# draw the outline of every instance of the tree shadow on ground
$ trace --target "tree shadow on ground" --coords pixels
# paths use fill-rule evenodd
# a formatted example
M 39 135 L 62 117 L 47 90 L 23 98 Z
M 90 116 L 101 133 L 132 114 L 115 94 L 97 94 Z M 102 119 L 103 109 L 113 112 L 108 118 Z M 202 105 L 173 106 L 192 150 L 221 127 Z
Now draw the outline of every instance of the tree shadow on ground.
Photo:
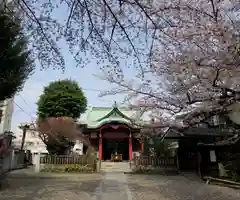
M 234 200 L 240 197 L 240 192 L 234 190 L 229 188 L 221 188 L 210 185 L 207 185 L 201 182 L 192 181 L 182 176 L 174 176 L 152 175 L 143 175 L 138 177 L 134 175 L 132 175 L 127 178 L 130 180 L 128 186 L 133 195 L 135 194 L 141 196 L 149 194 L 153 195 L 154 194 L 158 195 L 158 199 L 164 198 L 162 199 L 181 200 L 203 200 L 201 199 L 208 200 Z
M 56 199 L 60 198 L 61 193 L 71 194 L 75 196 L 80 195 L 84 192 L 89 196 L 87 197 L 94 195 L 96 189 L 99 185 L 102 176 L 92 174 L 88 175 L 82 174 L 75 174 L 77 175 L 71 174 L 67 175 L 55 174 L 54 175 L 50 174 L 26 174 L 22 173 L 20 174 L 12 174 L 7 178 L 7 182 L 8 182 L 7 186 L 0 191 L 0 200 L 12 199 L 13 200 L 32 200 L 36 198 L 39 199 L 53 199 L 56 195 Z M 88 180 L 84 180 L 85 177 Z
M 15 200 L 29 200 L 40 199 L 44 200 L 57 199 L 64 199 L 64 195 L 66 195 L 66 199 L 73 200 L 78 199 L 88 200 L 97 199 L 101 199 L 101 193 L 106 193 L 113 194 L 117 197 L 121 196 L 120 192 L 124 192 L 125 188 L 123 187 L 127 186 L 131 192 L 133 200 L 142 199 L 160 199 L 183 200 L 188 200 L 192 199 L 197 200 L 234 200 L 239 199 L 240 193 L 230 189 L 218 189 L 214 186 L 210 186 L 202 183 L 191 181 L 181 176 L 144 175 L 127 175 L 128 185 L 123 181 L 115 179 L 113 175 L 111 179 L 102 181 L 104 177 L 100 174 L 67 174 L 61 175 L 31 174 L 15 174 L 9 176 L 8 180 L 9 182 L 9 187 L 0 192 L 0 200 L 4 200 L 8 199 Z M 127 196 L 123 194 L 122 198 L 127 200 Z M 102 182 L 102 189 L 99 188 Z

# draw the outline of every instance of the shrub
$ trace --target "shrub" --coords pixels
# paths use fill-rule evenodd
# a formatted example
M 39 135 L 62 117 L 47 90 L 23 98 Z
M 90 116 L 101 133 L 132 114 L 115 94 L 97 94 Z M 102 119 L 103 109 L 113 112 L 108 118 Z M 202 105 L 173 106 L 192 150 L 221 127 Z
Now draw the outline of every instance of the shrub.
M 84 165 L 79 165 L 75 164 L 77 165 L 67 165 L 64 170 L 66 172 L 93 172 L 93 168 L 87 165 L 83 166 Z
M 91 165 L 81 165 L 75 164 L 71 164 L 69 165 L 45 165 L 43 169 L 42 168 L 41 172 L 45 172 L 62 173 L 82 173 L 80 172 L 84 173 L 95 172 L 95 168 Z

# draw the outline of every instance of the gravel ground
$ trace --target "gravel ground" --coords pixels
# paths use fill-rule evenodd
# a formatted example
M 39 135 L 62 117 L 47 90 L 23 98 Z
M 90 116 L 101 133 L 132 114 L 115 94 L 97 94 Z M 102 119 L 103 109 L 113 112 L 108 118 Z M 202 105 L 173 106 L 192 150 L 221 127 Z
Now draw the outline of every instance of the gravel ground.
M 92 200 L 96 195 L 96 189 L 99 185 L 103 175 L 97 174 L 50 174 L 38 174 L 38 175 L 31 173 L 14 173 L 9 176 L 8 180 L 8 184 L 0 193 L 0 200 Z
M 207 185 L 199 181 L 187 179 L 186 177 L 180 176 L 141 175 L 128 175 L 121 173 L 89 174 L 43 174 L 29 173 L 20 170 L 11 174 L 8 179 L 8 186 L 4 190 L 0 191 L 0 200 L 235 200 L 240 199 L 240 190 L 236 190 L 228 188 L 216 186 Z
M 211 185 L 207 185 L 202 182 L 198 180 L 191 180 L 185 177 L 181 176 L 171 176 L 149 175 L 128 175 L 128 186 L 132 194 L 132 200 L 235 200 L 240 199 L 240 190 L 236 190 L 229 188 Z

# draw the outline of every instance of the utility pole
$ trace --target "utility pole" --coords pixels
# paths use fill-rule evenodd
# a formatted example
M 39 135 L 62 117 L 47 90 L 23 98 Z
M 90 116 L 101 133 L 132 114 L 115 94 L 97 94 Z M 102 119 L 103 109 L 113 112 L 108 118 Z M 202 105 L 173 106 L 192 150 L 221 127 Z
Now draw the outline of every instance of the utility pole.
M 19 128 L 23 130 L 23 132 L 21 146 L 20 150 L 22 151 L 24 147 L 26 135 L 27 130 L 29 130 L 30 126 L 31 125 L 25 124 L 27 125 L 19 126 Z

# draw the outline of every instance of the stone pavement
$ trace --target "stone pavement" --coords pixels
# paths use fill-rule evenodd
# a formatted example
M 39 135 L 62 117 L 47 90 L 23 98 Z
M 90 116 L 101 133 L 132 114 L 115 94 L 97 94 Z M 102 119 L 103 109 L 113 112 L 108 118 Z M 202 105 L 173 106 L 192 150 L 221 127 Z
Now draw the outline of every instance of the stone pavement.
M 128 187 L 127 178 L 125 174 L 124 173 L 116 172 L 118 173 L 108 172 L 110 173 L 105 173 L 105 174 L 102 179 L 96 193 L 97 194 L 96 199 L 97 200 L 132 200 L 132 197 L 130 191 Z
M 48 174 L 50 173 L 42 174 L 43 173 L 38 174 L 29 172 L 22 171 L 18 173 L 15 172 L 10 175 L 8 179 L 8 187 L 0 192 L 0 200 L 92 200 L 96 195 L 96 189 L 99 185 L 102 179 L 102 174 Z
M 13 173 L 9 177 L 9 186 L 1 192 L 0 190 L 0 200 L 194 200 L 233 200 L 240 199 L 240 191 L 228 188 L 207 185 L 199 181 L 190 180 L 182 176 L 171 176 L 149 175 L 128 175 L 118 172 L 111 172 L 100 174 L 38 174 L 21 170 Z

